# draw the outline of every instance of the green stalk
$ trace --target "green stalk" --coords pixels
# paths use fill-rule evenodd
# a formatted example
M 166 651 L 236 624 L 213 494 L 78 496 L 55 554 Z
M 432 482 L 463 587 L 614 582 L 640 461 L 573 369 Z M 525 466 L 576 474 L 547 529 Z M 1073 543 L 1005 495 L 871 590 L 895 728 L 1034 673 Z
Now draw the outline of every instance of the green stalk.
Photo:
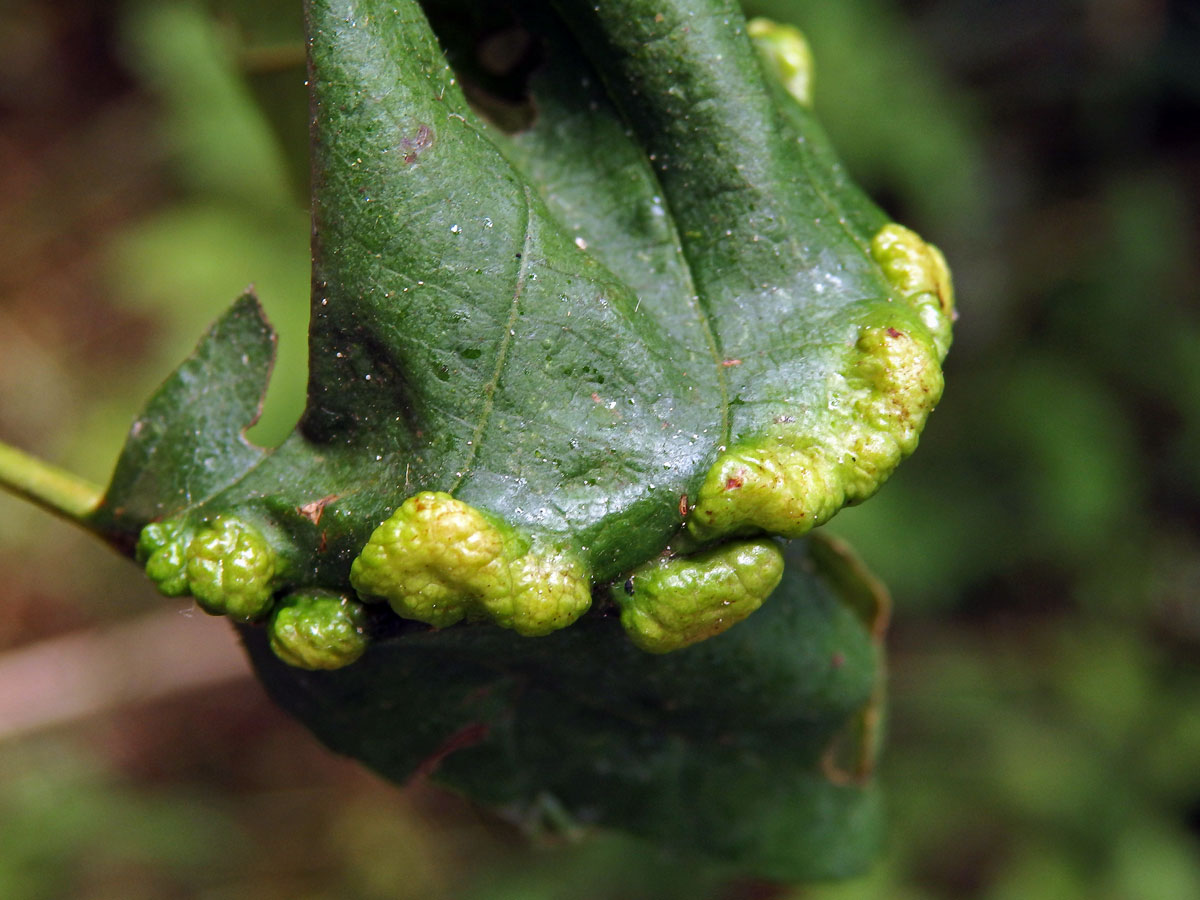
M 88 481 L 0 441 L 0 487 L 78 525 L 88 527 L 87 518 L 99 504 L 103 495 L 102 489 Z

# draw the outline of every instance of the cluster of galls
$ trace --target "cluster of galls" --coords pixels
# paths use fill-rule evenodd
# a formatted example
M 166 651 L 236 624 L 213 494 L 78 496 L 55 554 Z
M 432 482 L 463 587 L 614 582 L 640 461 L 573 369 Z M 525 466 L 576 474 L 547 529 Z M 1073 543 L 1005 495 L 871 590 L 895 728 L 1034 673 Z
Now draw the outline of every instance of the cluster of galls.
M 905 315 L 877 312 L 856 322 L 856 337 L 822 409 L 795 402 L 723 451 L 702 482 L 686 525 L 667 553 L 615 581 L 610 593 L 632 642 L 646 651 L 665 654 L 718 634 L 750 615 L 773 592 L 783 574 L 783 558 L 776 537 L 798 538 L 845 506 L 870 496 L 910 451 L 942 391 L 941 361 L 949 347 L 954 309 L 950 275 L 940 251 L 903 226 L 888 224 L 873 235 L 868 252 L 890 286 L 889 297 Z M 387 520 L 379 524 L 348 573 L 356 598 L 318 588 L 290 592 L 276 552 L 260 529 L 234 516 L 218 516 L 197 526 L 180 519 L 147 525 L 140 537 L 137 556 L 164 594 L 191 594 L 205 611 L 241 622 L 265 622 L 275 654 L 290 664 L 311 669 L 339 668 L 359 658 L 367 645 L 365 603 L 386 602 L 398 616 L 440 628 L 463 622 L 487 622 L 526 636 L 544 635 L 572 624 L 590 607 L 593 575 L 571 545 L 521 533 L 505 522 L 444 492 L 423 492 L 406 499 Z M 748 28 L 768 68 L 802 106 L 811 104 L 811 54 L 799 32 L 758 18 Z
M 288 664 L 309 669 L 335 669 L 357 660 L 367 646 L 365 602 L 385 601 L 400 617 L 443 628 L 462 621 L 491 623 L 526 636 L 542 636 L 572 624 L 591 606 L 591 576 L 569 548 L 539 544 L 494 517 L 442 492 L 423 492 L 407 499 L 374 533 L 351 567 L 350 580 L 360 599 L 321 589 L 303 589 L 275 597 L 285 585 L 277 567 L 277 555 L 259 529 L 232 516 L 220 516 L 198 528 L 176 520 L 147 525 L 138 542 L 138 557 L 163 593 L 172 596 L 192 595 L 203 610 L 244 623 L 265 623 L 273 652 Z M 736 541 L 687 556 L 667 555 L 637 569 L 611 592 L 631 641 L 648 652 L 666 653 L 719 634 L 757 609 L 779 583 L 783 569 L 782 553 L 773 539 Z
M 276 553 L 258 529 L 232 516 L 219 516 L 199 528 L 178 520 L 153 523 L 142 529 L 136 555 L 161 592 L 169 596 L 192 595 L 201 609 L 212 615 L 224 615 L 239 623 L 265 622 L 273 651 L 287 663 L 309 669 L 334 669 L 359 659 L 367 646 L 365 611 L 359 602 L 334 592 L 313 589 L 292 592 L 277 600 L 278 570 Z
M 844 384 L 840 415 L 831 422 L 805 422 L 789 417 L 721 455 L 708 474 L 676 550 L 691 544 L 691 553 L 669 553 L 638 568 L 610 591 L 631 640 L 645 651 L 665 654 L 725 631 L 757 609 L 782 579 L 783 558 L 775 539 L 754 534 L 799 537 L 845 505 L 869 496 L 912 447 L 942 388 L 940 362 L 949 345 L 953 303 L 949 274 L 939 251 L 902 226 L 888 224 L 875 236 L 870 249 L 901 302 L 916 311 L 923 327 L 903 332 L 884 321 L 863 322 Z M 542 636 L 572 624 L 590 607 L 592 575 L 572 548 L 522 534 L 500 519 L 442 492 L 423 492 L 408 498 L 376 529 L 350 569 L 349 579 L 357 598 L 321 589 L 304 589 L 277 597 L 287 587 L 275 551 L 260 529 L 234 516 L 218 516 L 198 526 L 174 519 L 144 527 L 137 556 L 164 594 L 193 596 L 204 611 L 245 623 L 265 622 L 275 654 L 290 664 L 311 669 L 334 669 L 355 661 L 367 647 L 365 603 L 385 601 L 398 616 L 440 628 L 463 622 L 487 622 L 527 636 Z

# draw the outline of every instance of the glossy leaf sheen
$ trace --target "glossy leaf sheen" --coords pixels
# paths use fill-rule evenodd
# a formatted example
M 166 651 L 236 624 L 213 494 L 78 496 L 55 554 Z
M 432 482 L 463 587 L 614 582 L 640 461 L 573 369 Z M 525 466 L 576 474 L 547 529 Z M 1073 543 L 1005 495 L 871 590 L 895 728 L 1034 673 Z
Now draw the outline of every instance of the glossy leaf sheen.
M 196 515 L 238 512 L 281 536 L 295 586 L 345 587 L 351 562 L 372 532 L 404 499 L 422 490 L 442 490 L 515 526 L 575 548 L 596 583 L 611 579 L 658 554 L 681 525 L 682 498 L 694 497 L 720 452 L 740 442 L 770 440 L 778 425 L 819 436 L 836 432 L 842 423 L 832 412 L 856 358 L 855 342 L 866 325 L 927 336 L 915 312 L 900 301 L 869 252 L 869 238 L 885 220 L 845 179 L 809 114 L 765 85 L 738 13 L 715 0 L 667 3 L 658 17 L 608 3 L 599 22 L 590 4 L 561 3 L 565 20 L 589 41 L 582 47 L 551 9 L 529 3 L 526 25 L 539 31 L 547 61 L 530 79 L 539 117 L 531 130 L 509 137 L 473 113 L 416 3 L 312 2 L 310 16 L 314 126 L 314 266 L 309 405 L 293 437 L 226 491 L 204 500 Z M 178 464 L 195 449 L 180 445 Z

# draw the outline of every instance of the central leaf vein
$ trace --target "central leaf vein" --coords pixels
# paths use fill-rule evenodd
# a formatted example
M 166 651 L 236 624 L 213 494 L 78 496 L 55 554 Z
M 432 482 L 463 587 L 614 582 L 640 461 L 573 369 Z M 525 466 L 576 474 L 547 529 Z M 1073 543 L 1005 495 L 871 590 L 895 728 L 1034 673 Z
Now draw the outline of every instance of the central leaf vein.
M 484 387 L 484 394 L 479 419 L 472 436 L 466 457 L 449 492 L 453 494 L 461 485 L 474 462 L 480 443 L 494 407 L 494 395 L 503 371 L 514 336 L 522 296 L 528 276 L 533 239 L 532 220 L 533 199 L 529 187 L 524 186 L 524 203 L 525 218 L 523 244 L 516 281 L 508 317 L 503 329 L 495 366 L 492 376 Z

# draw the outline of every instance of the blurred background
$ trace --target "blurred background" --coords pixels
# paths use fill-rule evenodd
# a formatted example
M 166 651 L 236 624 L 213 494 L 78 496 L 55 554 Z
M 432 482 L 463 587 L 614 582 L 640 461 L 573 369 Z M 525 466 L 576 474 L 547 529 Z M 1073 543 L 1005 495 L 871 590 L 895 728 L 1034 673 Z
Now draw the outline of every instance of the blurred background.
M 948 390 L 916 453 L 872 502 L 839 515 L 828 528 L 850 539 L 894 590 L 890 738 L 881 768 L 892 820 L 888 851 L 871 874 L 846 884 L 787 890 L 721 879 L 607 836 L 576 845 L 532 846 L 489 815 L 422 783 L 398 789 L 327 753 L 265 700 L 223 624 L 158 597 L 129 564 L 44 514 L 0 495 L 0 898 L 146 898 L 690 898 L 1190 900 L 1200 897 L 1200 106 L 1200 7 L 1184 0 L 765 0 L 748 6 L 805 29 L 817 56 L 816 106 L 853 174 L 889 212 L 943 248 L 953 267 L 962 315 L 947 368 Z M 254 283 L 280 335 L 280 358 L 257 440 L 277 441 L 301 410 L 308 283 L 304 98 L 299 0 L 214 0 L 210 3 L 6 0 L 0 27 L 0 438 L 103 483 L 139 405 L 244 285 Z

